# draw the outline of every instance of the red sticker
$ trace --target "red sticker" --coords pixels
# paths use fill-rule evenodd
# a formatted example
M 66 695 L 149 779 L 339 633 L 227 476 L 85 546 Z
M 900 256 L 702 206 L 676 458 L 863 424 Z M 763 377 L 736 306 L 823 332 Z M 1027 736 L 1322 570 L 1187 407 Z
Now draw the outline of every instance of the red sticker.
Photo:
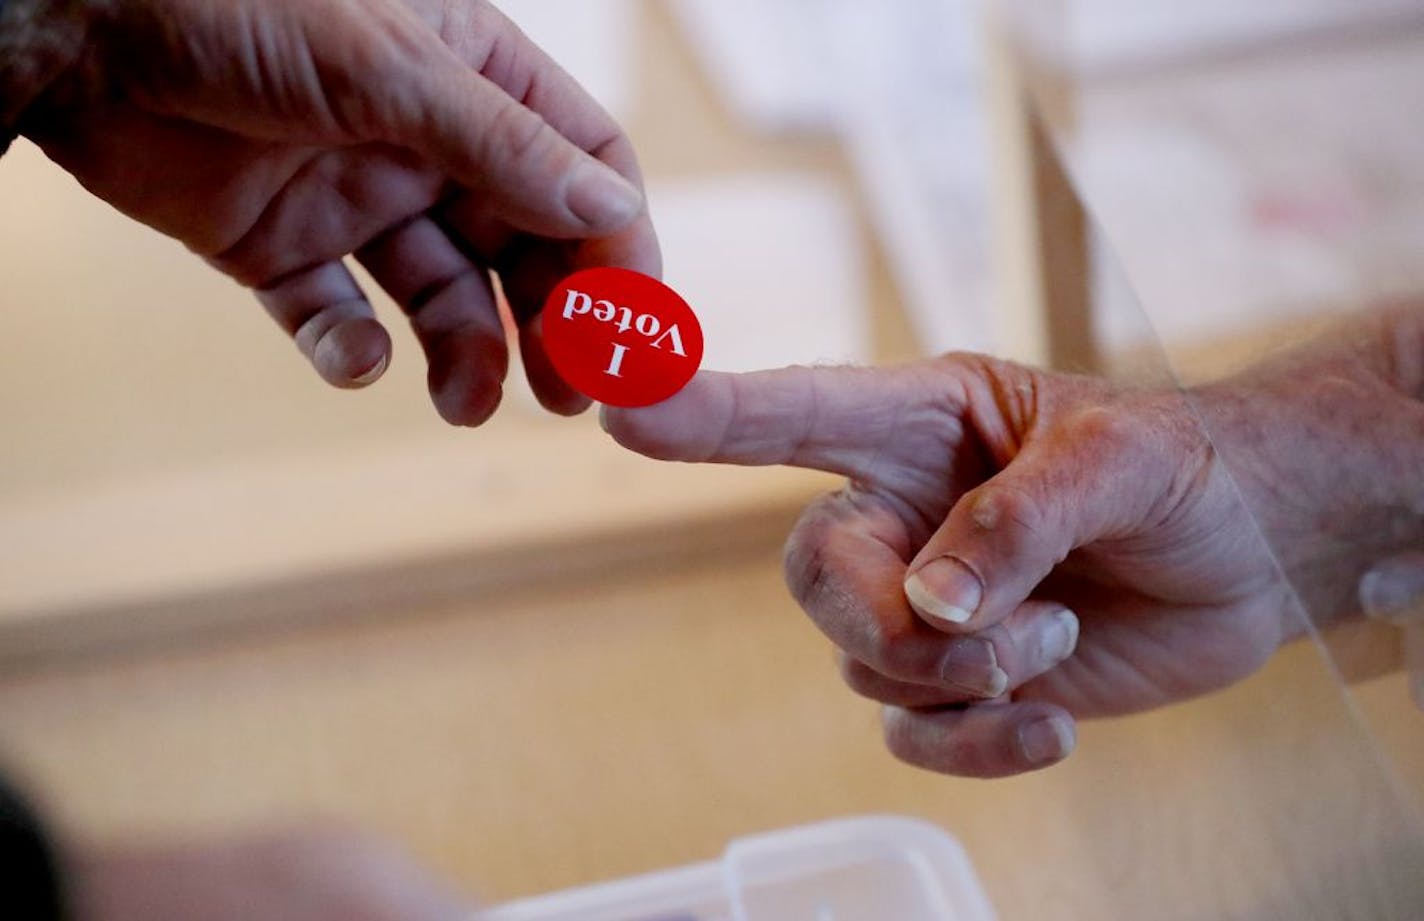
M 627 269 L 606 267 L 581 270 L 559 282 L 546 301 L 542 315 L 544 349 L 556 369 L 568 384 L 598 402 L 621 407 L 637 407 L 661 402 L 681 390 L 698 370 L 704 350 L 701 327 L 691 308 L 677 293 L 654 278 Z

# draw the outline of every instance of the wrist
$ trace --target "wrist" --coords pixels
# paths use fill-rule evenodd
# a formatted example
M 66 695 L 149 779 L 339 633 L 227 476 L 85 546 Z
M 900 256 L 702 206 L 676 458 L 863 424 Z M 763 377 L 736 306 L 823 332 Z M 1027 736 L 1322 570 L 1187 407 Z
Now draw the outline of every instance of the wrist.
M 1424 384 L 1424 315 L 1416 307 L 1381 310 L 1340 328 L 1316 342 L 1277 357 L 1241 375 L 1196 389 L 1191 394 L 1217 451 L 1285 573 L 1315 623 L 1321 626 L 1361 614 L 1356 593 L 1361 575 L 1384 558 L 1424 545 Z
M 60 78 L 75 67 L 83 54 L 97 4 L 83 0 L 0 0 L 0 154 L 12 140 L 23 132 L 37 104 Z

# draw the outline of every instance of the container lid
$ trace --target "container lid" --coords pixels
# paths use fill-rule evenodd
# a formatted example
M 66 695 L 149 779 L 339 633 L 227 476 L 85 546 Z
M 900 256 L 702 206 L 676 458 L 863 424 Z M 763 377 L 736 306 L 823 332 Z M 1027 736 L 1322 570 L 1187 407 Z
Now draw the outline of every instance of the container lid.
M 891 816 L 869 816 L 836 820 L 734 840 L 721 860 L 550 895 L 491 909 L 477 916 L 482 921 L 798 921 L 993 921 L 993 914 L 961 846 L 940 828 L 920 820 Z

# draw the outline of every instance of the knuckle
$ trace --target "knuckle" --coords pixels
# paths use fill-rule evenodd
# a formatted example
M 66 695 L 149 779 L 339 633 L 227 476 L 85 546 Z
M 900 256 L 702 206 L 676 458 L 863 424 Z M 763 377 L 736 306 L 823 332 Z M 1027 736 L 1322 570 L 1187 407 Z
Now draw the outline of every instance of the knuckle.
M 989 532 L 1014 529 L 1034 533 L 1042 532 L 1044 525 L 1044 512 L 1042 503 L 1024 485 L 1006 481 L 994 481 L 981 488 L 972 500 L 971 515 L 973 523 L 979 530 Z
M 1131 448 L 1141 440 L 1142 422 L 1128 407 L 1116 404 L 1103 404 L 1089 407 L 1079 411 L 1070 421 L 1074 439 L 1085 442 L 1096 450 L 1117 453 Z
M 512 98 L 507 98 L 493 116 L 490 126 L 491 156 L 493 160 L 521 165 L 540 165 L 557 156 L 561 148 L 558 135 L 544 119 Z

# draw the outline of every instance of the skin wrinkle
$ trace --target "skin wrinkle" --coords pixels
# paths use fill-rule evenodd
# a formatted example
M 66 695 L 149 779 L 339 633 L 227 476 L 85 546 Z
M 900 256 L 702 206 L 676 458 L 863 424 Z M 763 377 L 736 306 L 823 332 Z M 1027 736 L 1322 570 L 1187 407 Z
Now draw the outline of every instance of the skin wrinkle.
M 317 87 L 317 97 L 326 111 L 325 118 L 333 125 L 337 124 L 326 85 L 322 82 L 321 69 L 315 59 L 309 42 L 303 42 L 297 50 L 299 57 L 299 69 L 304 78 L 307 85 Z M 264 82 L 254 84 L 253 92 L 262 85 L 268 85 Z M 292 104 L 293 110 L 300 107 Z
M 440 296 L 465 279 L 484 274 L 484 270 L 475 265 L 469 265 L 456 270 L 448 276 L 439 278 L 414 292 L 403 306 L 403 310 L 412 321 L 416 320 L 425 309 Z
M 877 474 L 877 470 L 889 449 L 889 445 L 897 441 L 901 422 L 907 410 L 906 401 L 894 401 L 892 409 L 892 414 L 881 437 L 876 439 L 874 450 L 866 460 L 858 465 L 850 465 L 849 478 L 853 484 L 870 489 L 883 482 Z
M 782 464 L 794 464 L 798 458 L 803 456 L 814 432 L 820 421 L 822 398 L 818 385 L 819 375 L 807 374 L 802 376 L 809 394 L 808 409 L 803 418 L 803 426 L 798 436 L 792 443 L 787 457 L 776 462 Z
M 1374 393 L 1331 363 L 1329 374 L 1317 377 L 1309 386 L 1315 418 L 1332 420 L 1329 426 L 1298 420 L 1288 401 L 1295 395 L 1280 396 L 1271 388 L 1254 388 L 1207 403 L 1218 439 L 1234 448 L 1227 465 L 1241 480 L 1243 493 L 1290 577 L 1313 600 L 1312 617 L 1318 621 L 1331 621 L 1353 607 L 1353 593 L 1342 583 L 1359 576 L 1370 562 L 1391 551 L 1389 515 L 1410 504 L 1396 491 L 1402 482 L 1417 490 L 1418 476 L 1409 475 L 1423 465 L 1424 440 L 1399 439 L 1397 424 L 1384 447 L 1377 433 L 1392 430 L 1386 420 L 1400 418 L 1397 390 Z M 1279 478 L 1253 463 L 1253 452 L 1243 450 L 1243 444 L 1302 444 L 1308 447 L 1326 437 L 1334 439 L 1329 450 L 1333 460 L 1328 470 L 1304 471 L 1308 488 L 1299 489 L 1299 480 Z M 1254 418 L 1252 409 L 1263 401 L 1274 403 L 1287 401 L 1281 410 L 1252 426 L 1236 420 Z M 1337 512 L 1323 515 L 1315 510 L 1322 495 Z M 1400 550 L 1410 543 L 1407 535 L 1398 535 L 1395 545 Z
M 491 14 L 505 19 L 507 29 L 494 29 L 497 39 L 488 46 L 484 60 L 474 65 L 476 70 L 519 100 L 520 104 L 532 110 L 539 109 L 536 104 L 544 89 L 544 72 L 538 67 L 521 68 L 520 54 L 526 51 L 518 42 L 501 41 L 498 37 L 518 30 L 518 26 L 509 21 L 497 10 L 484 4 Z M 609 147 L 624 140 L 622 134 L 611 124 L 591 139 L 574 139 L 578 146 L 597 159 L 602 160 Z M 526 75 L 523 84 L 513 82 L 511 75 L 522 72 Z
M 1110 702 L 1115 700 L 1136 701 L 1135 710 L 1144 704 L 1151 707 L 1164 703 L 1170 696 L 1161 689 L 1161 673 L 1147 673 L 1138 663 L 1143 660 L 1139 651 L 1132 651 L 1125 657 L 1116 640 L 1089 642 L 1081 654 L 1075 651 L 1068 679 L 1084 699 L 1098 701 L 1108 705 L 1098 709 L 1079 708 L 1081 715 L 1119 715 L 1129 710 L 1113 711 Z M 1157 637 L 1149 635 L 1144 641 L 1157 648 L 1159 656 L 1150 661 L 1162 661 L 1162 654 L 1172 655 L 1175 651 Z M 1016 694 L 1030 700 L 1036 699 L 1032 689 L 1027 686 Z
M 287 256 L 290 248 L 273 246 L 285 238 L 269 230 L 275 225 L 290 229 L 293 210 L 305 213 L 304 202 L 319 193 L 313 187 L 319 185 L 334 194 L 320 196 L 330 207 L 322 213 L 319 226 L 307 226 L 299 236 L 310 243 L 337 239 L 344 229 L 362 225 L 367 214 L 394 210 L 382 207 L 381 194 L 387 194 L 369 173 L 376 168 L 387 184 L 396 183 L 404 195 L 417 194 L 434 202 L 436 191 L 417 192 L 416 188 L 428 185 L 435 175 L 402 161 L 409 156 L 399 149 L 370 146 L 362 157 L 353 161 L 345 151 L 326 151 L 308 160 L 269 201 L 257 221 L 237 243 L 214 261 L 237 279 L 259 289 L 274 288 L 280 279 L 292 276 L 304 268 L 290 269 L 276 261 Z M 387 232 L 384 226 L 372 225 L 356 238 L 354 249 L 360 249 Z M 324 252 L 317 252 L 305 269 L 342 257 L 344 246 L 332 246 Z M 416 209 L 403 223 L 421 216 L 424 212 Z M 286 237 L 296 236 L 288 230 Z
M 1196 447 L 1178 451 L 1162 443 L 1167 440 L 1179 441 L 1176 418 L 1168 419 L 1170 415 L 1164 405 L 1153 414 L 1160 420 L 1167 420 L 1165 424 L 1151 427 L 1152 440 L 1141 447 L 1148 455 L 1148 462 L 1156 467 L 1171 466 L 1171 458 L 1182 458 L 1162 489 L 1161 494 L 1150 501 L 1141 518 L 1152 527 L 1162 527 L 1177 517 L 1181 517 L 1183 507 L 1193 495 L 1200 495 L 1211 480 L 1216 457 L 1214 448 L 1208 439 L 1201 437 Z
M 723 451 L 731 452 L 738 450 L 730 444 L 733 424 L 741 414 L 740 409 L 745 399 L 741 378 L 733 378 L 729 394 L 729 408 L 724 417 L 721 430 L 715 437 L 706 453 L 695 459 L 695 462 L 707 462 Z
M 287 188 L 301 172 L 319 153 L 315 150 L 303 157 L 287 156 L 280 172 L 273 170 L 269 164 L 273 158 L 281 162 L 277 142 L 252 142 L 258 148 L 253 155 L 252 164 L 237 175 L 224 191 L 223 198 L 231 200 L 223 210 L 223 214 L 232 214 L 231 219 L 216 222 L 219 226 L 232 225 L 233 231 L 224 238 L 200 243 L 196 240 L 185 242 L 187 248 L 221 270 L 217 263 L 222 254 L 236 250 L 243 237 L 253 232 L 262 220 L 272 201 L 262 203 L 256 208 L 244 207 L 242 186 L 253 179 L 254 174 L 260 173 L 256 183 L 266 186 L 275 185 L 279 190 Z
M 485 146 L 480 159 L 506 159 L 512 162 L 528 162 L 536 158 L 535 154 L 540 146 L 552 142 L 553 129 L 541 116 L 532 113 L 514 98 L 505 97 L 490 122 L 489 129 L 479 141 Z M 497 156 L 497 151 L 503 152 L 504 156 Z
M 409 89 L 421 86 L 421 81 L 415 79 L 423 61 L 431 57 L 447 57 L 450 53 L 447 46 L 430 40 L 427 33 L 410 27 L 408 9 L 367 3 L 368 15 L 382 21 L 382 25 L 365 33 L 365 40 L 354 43 L 345 51 L 357 58 L 338 70 L 315 64 L 317 97 L 340 133 L 359 142 L 383 139 L 388 125 L 412 123 L 396 114 L 403 104 L 415 109 L 424 108 L 418 103 L 398 97 L 378 97 L 379 101 L 396 111 L 373 111 L 371 94 L 361 91 L 370 87 L 370 75 L 374 75 L 388 94 L 402 87 Z M 306 33 L 302 45 L 309 58 L 312 47 L 320 47 L 324 37 Z
M 357 250 L 356 257 L 361 264 L 390 277 L 382 283 L 408 319 L 415 325 L 431 305 L 456 286 L 470 280 L 487 292 L 484 298 L 494 308 L 493 280 L 487 268 L 456 245 L 448 232 L 426 214 L 419 214 L 397 227 L 381 233 Z M 417 279 L 399 271 L 407 259 L 428 258 L 427 272 Z M 464 319 L 499 328 L 499 318 L 496 310 L 492 309 Z
M 453 0 L 445 0 L 439 23 L 435 30 L 444 44 L 459 53 L 476 72 L 489 76 L 501 35 L 506 34 L 505 29 L 515 27 L 490 3 L 461 4 Z M 458 14 L 452 16 L 452 9 Z
M 962 411 L 969 401 L 962 380 L 957 376 L 931 375 L 929 367 L 917 364 L 908 368 L 910 392 L 941 395 L 921 403 L 911 400 L 895 401 L 897 410 L 890 438 L 882 440 L 861 482 L 855 484 L 865 492 L 892 506 L 892 510 L 912 525 L 911 530 L 921 535 L 917 543 L 923 543 L 936 528 L 938 518 L 942 518 L 951 504 L 929 502 L 922 497 L 934 495 L 938 491 L 941 474 L 937 472 L 938 457 L 929 465 L 919 456 L 903 458 L 909 463 L 909 469 L 901 472 L 905 482 L 894 484 L 896 478 L 878 475 L 875 471 L 892 455 L 888 449 L 896 434 L 904 426 L 906 414 L 913 404 L 928 411 L 923 419 L 917 418 L 914 428 L 919 431 L 957 433 L 957 437 L 935 437 L 936 451 L 946 443 L 952 444 L 954 453 L 973 441 L 965 437 L 964 427 L 953 410 Z M 988 459 L 981 453 L 977 454 L 980 469 L 989 469 Z M 923 481 L 915 481 L 919 471 L 923 471 Z M 961 466 L 951 457 L 949 461 L 953 467 Z
M 989 452 L 995 469 L 1002 469 L 1024 450 L 1030 437 L 1042 424 L 1038 414 L 1038 400 L 1034 373 L 1026 374 L 1032 388 L 1032 403 L 1027 414 L 1020 414 L 1023 405 L 1007 396 L 1007 390 L 1017 390 L 1017 386 L 1005 386 L 1006 382 L 1000 374 L 996 363 L 989 360 L 980 360 L 976 363 L 983 372 L 970 382 L 976 387 L 968 395 L 967 404 L 969 417 L 985 451 Z M 1015 431 L 1023 433 L 1024 438 L 1015 437 Z
M 217 252 L 205 257 L 211 263 L 225 272 L 232 273 L 240 283 L 247 284 L 259 291 L 278 287 L 290 278 L 319 265 L 326 260 L 318 259 L 310 260 L 307 265 L 271 275 L 267 278 L 253 277 L 246 279 L 235 273 L 236 255 L 249 244 L 260 229 L 268 224 L 272 214 L 281 207 L 292 190 L 307 178 L 324 154 L 318 149 L 309 157 L 298 162 L 290 173 L 282 182 L 275 193 L 268 197 L 263 206 L 246 228 L 240 231 L 232 243 Z

